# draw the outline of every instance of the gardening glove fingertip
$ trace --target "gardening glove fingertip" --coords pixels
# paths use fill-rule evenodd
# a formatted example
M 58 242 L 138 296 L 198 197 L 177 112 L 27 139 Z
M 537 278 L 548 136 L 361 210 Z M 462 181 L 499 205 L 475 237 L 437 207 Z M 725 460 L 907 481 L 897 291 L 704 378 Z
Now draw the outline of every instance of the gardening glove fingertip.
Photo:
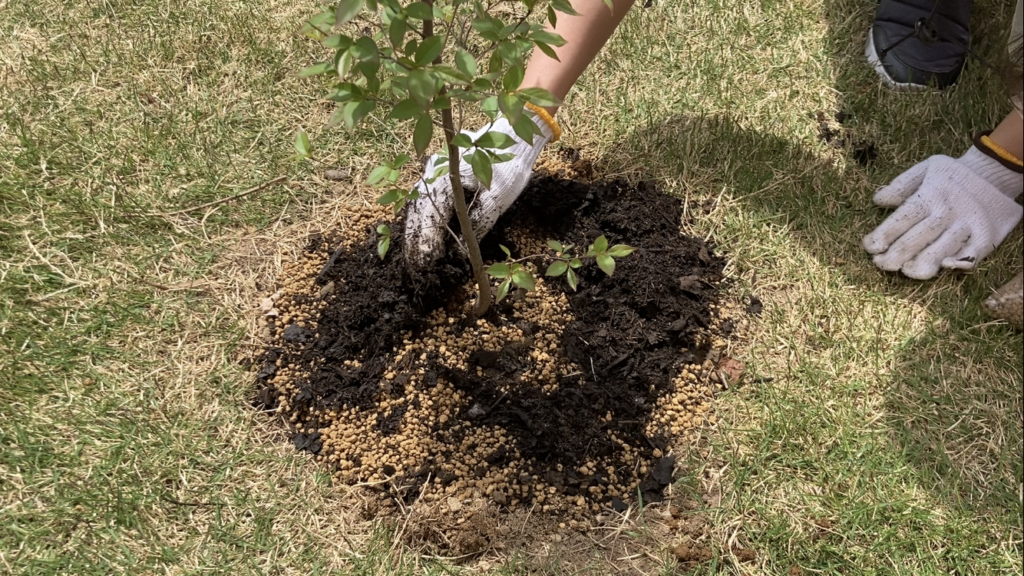
M 909 278 L 917 280 L 926 280 L 934 278 L 938 273 L 940 269 L 940 262 L 922 255 L 911 260 L 905 263 L 900 269 L 901 273 Z
M 932 157 L 912 167 L 892 180 L 889 184 L 878 189 L 873 196 L 873 201 L 877 206 L 885 208 L 894 208 L 904 203 L 921 185 L 927 172 L 929 162 L 936 157 Z
M 870 254 L 879 254 L 886 251 L 909 231 L 925 219 L 928 215 L 928 208 L 919 202 L 905 202 L 892 214 L 869 234 L 864 237 L 863 242 L 866 251 Z
M 864 236 L 862 240 L 863 246 L 868 253 L 872 255 L 883 253 L 889 246 L 885 239 L 883 234 L 877 229 L 876 230 Z

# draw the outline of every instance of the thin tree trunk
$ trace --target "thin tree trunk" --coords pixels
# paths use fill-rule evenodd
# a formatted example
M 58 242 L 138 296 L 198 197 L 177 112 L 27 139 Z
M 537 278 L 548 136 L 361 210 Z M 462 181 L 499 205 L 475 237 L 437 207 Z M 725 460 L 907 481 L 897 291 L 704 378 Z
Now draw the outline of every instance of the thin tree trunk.
M 481 317 L 486 313 L 489 307 L 491 298 L 489 278 L 484 268 L 482 256 L 478 241 L 473 230 L 468 211 L 465 195 L 460 176 L 461 150 L 450 142 L 455 136 L 451 109 L 442 110 L 442 118 L 449 155 L 449 175 L 451 182 L 456 212 L 463 237 L 466 243 L 473 272 L 478 288 L 477 299 L 473 312 L 475 317 Z
M 462 234 L 466 244 L 474 277 L 478 288 L 477 299 L 473 311 L 474 316 L 479 318 L 487 312 L 491 300 L 490 283 L 485 269 L 478 241 L 474 233 L 468 211 L 465 194 L 460 175 L 461 152 L 459 148 L 451 143 L 456 134 L 451 108 L 441 110 L 444 134 L 449 156 L 449 174 L 456 212 Z M 433 36 L 433 20 L 424 20 L 423 25 L 423 39 Z M 433 9 L 433 0 L 426 0 L 426 4 Z M 441 55 L 435 59 L 434 64 L 441 64 Z M 438 96 L 445 96 L 446 91 L 443 87 Z

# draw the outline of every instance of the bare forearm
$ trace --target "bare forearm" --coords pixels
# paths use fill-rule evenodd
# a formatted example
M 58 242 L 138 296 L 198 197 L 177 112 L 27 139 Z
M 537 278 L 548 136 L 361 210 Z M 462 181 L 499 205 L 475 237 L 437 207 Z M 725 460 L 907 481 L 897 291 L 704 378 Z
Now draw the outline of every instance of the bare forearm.
M 990 136 L 991 139 L 1008 152 L 1019 159 L 1024 159 L 1024 128 L 1024 121 L 1019 113 L 1014 110 L 997 126 Z
M 521 87 L 539 87 L 547 90 L 560 99 L 564 99 L 574 84 L 605 44 L 633 4 L 635 0 L 614 0 L 612 10 L 601 0 L 572 0 L 571 4 L 578 15 L 574 16 L 558 13 L 557 24 L 553 31 L 565 39 L 567 44 L 554 49 L 558 59 L 554 59 L 535 49 Z M 557 106 L 547 109 L 552 114 L 556 114 Z

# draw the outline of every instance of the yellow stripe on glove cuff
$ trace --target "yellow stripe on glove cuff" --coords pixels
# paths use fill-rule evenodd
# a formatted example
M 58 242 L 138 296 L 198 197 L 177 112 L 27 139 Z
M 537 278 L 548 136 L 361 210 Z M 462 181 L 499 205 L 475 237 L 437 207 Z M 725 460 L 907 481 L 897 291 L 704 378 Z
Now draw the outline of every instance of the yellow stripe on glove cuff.
M 545 109 L 530 103 L 526 103 L 525 107 L 535 113 L 549 128 L 552 132 L 552 137 L 551 141 L 555 142 L 559 140 L 561 136 L 561 130 L 558 124 L 555 120 Z
M 1003 159 L 1019 167 L 1024 167 L 1024 162 L 1003 148 L 989 137 L 986 135 L 981 137 L 981 142 L 991 151 Z

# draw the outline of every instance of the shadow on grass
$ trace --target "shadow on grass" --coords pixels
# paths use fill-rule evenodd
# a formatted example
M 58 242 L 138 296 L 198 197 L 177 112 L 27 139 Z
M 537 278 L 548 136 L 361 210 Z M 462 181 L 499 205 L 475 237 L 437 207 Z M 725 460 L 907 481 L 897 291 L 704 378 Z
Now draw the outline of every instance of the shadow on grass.
M 784 275 L 837 295 L 864 294 L 874 305 L 846 302 L 815 311 L 813 298 L 798 305 L 802 310 L 787 310 L 788 301 L 772 302 L 782 315 L 804 315 L 796 341 L 807 349 L 791 351 L 804 365 L 790 367 L 790 377 L 841 388 L 828 364 L 844 362 L 852 387 L 882 402 L 856 415 L 880 414 L 885 462 L 934 496 L 925 500 L 936 507 L 962 510 L 968 517 L 994 519 L 1019 533 L 1021 512 L 1018 490 L 1022 480 L 1021 447 L 1021 339 L 1005 326 L 990 324 L 980 308 L 980 301 L 1007 278 L 1020 261 L 1012 245 L 1003 247 L 972 274 L 945 274 L 935 281 L 923 283 L 877 270 L 861 247 L 861 238 L 888 215 L 871 204 L 873 173 L 896 174 L 904 168 L 875 161 L 858 163 L 860 141 L 851 136 L 843 147 L 823 143 L 819 148 L 743 128 L 736 117 L 678 115 L 635 131 L 612 152 L 625 165 L 641 166 L 660 179 L 676 183 L 703 230 L 709 225 L 720 250 L 736 262 L 741 272 L 763 273 L 765 265 L 789 269 Z M 787 407 L 808 422 L 786 425 L 791 433 L 819 434 L 819 426 L 860 426 L 863 420 L 813 421 L 788 399 Z M 857 456 L 851 453 L 845 461 L 856 468 Z M 775 285 L 772 290 L 784 294 L 788 287 Z M 1020 230 L 1007 242 L 1020 242 Z M 763 243 L 749 237 L 761 231 Z M 902 323 L 901 328 L 881 326 L 886 323 Z M 861 330 L 860 334 L 843 333 L 849 329 Z M 778 283 L 778 271 L 768 274 Z M 726 205 L 714 207 L 720 197 Z M 792 256 L 795 262 L 777 261 Z

